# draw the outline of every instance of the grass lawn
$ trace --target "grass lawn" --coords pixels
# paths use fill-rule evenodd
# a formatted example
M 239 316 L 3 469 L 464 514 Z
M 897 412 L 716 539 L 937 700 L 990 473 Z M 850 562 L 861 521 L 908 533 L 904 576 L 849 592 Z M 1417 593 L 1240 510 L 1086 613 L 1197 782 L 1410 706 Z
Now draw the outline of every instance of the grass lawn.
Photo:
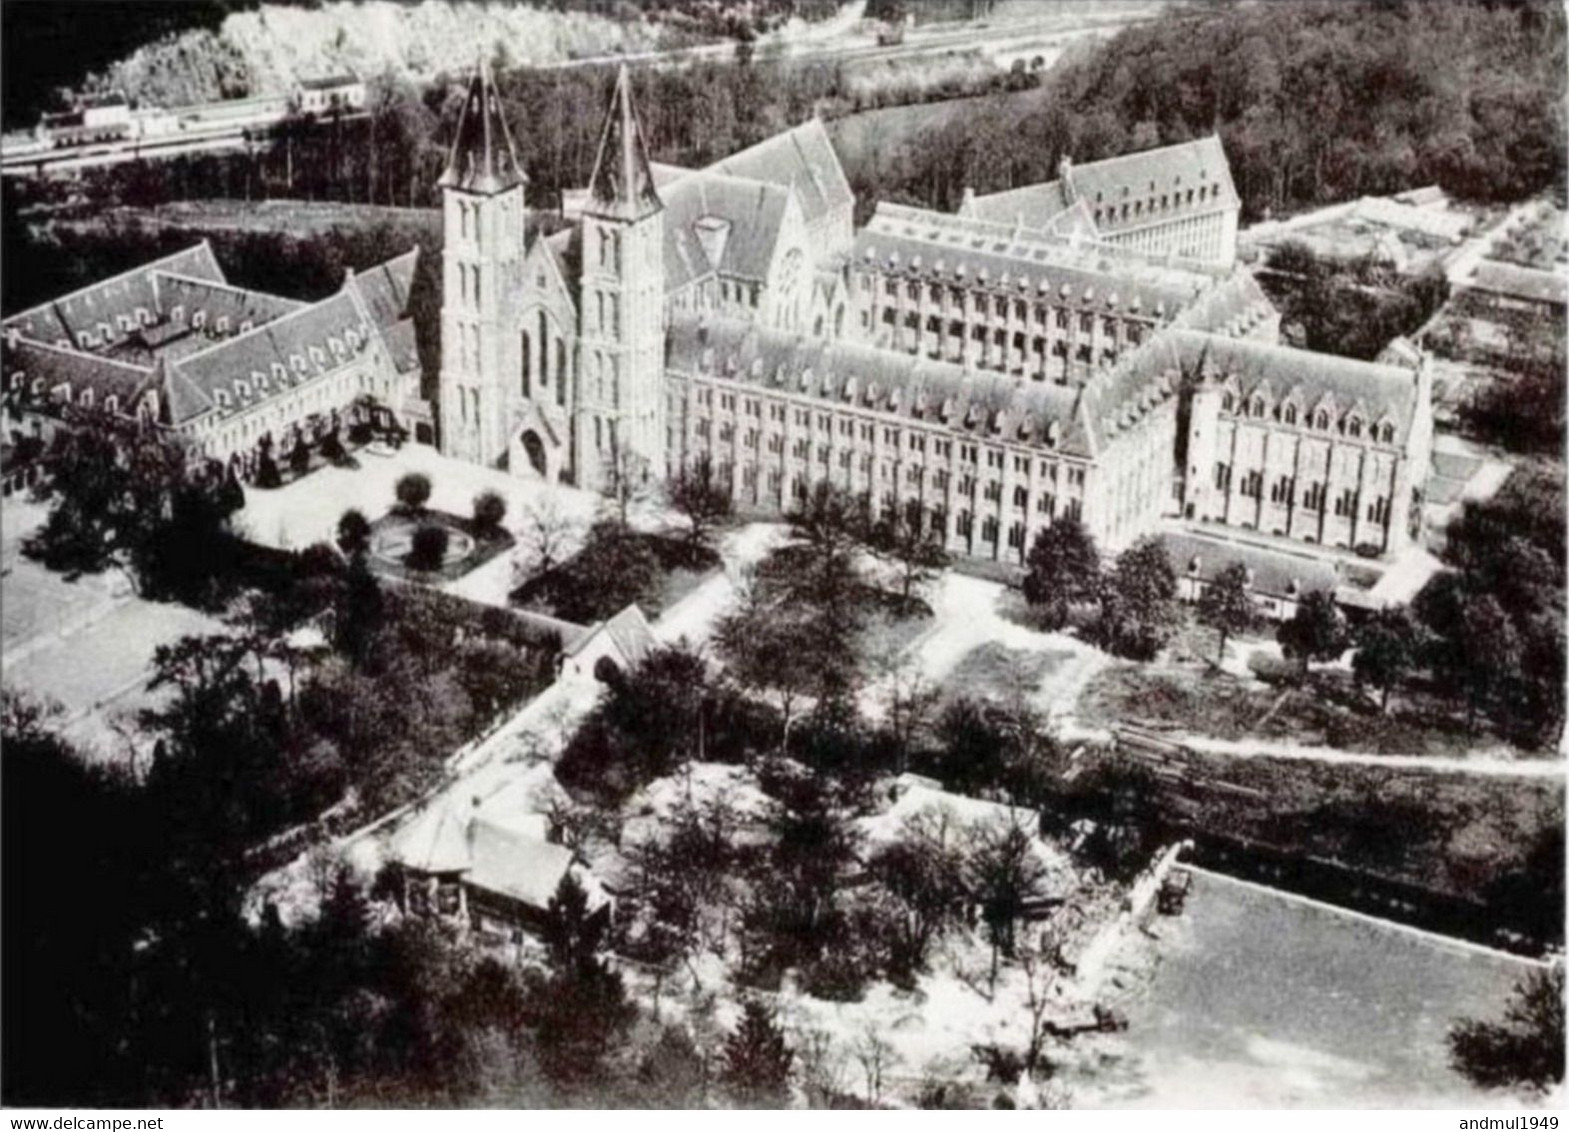
M 395 510 L 372 522 L 370 564 L 375 571 L 391 577 L 431 583 L 451 581 L 468 573 L 515 545 L 515 538 L 502 527 L 483 533 L 471 520 L 443 511 L 425 509 L 414 515 Z M 429 571 L 417 570 L 408 565 L 406 560 L 414 533 L 420 527 L 433 524 L 445 528 L 449 535 L 448 549 L 440 569 Z
M 1065 663 L 1072 660 L 1075 654 L 1065 650 L 1046 650 L 1010 648 L 991 640 L 967 652 L 943 680 L 943 697 L 950 701 L 966 698 L 977 699 L 1000 699 L 1020 688 L 1028 695 L 1059 672 Z
M 1151 926 L 1155 938 L 1133 935 L 1118 960 L 1142 986 L 1122 1007 L 1130 1025 L 1124 1034 L 1088 1039 L 1083 1064 L 1068 1071 L 1066 1083 L 1079 1103 L 1091 1107 L 1456 1107 L 1508 1099 L 1476 1088 L 1448 1066 L 1447 1031 L 1457 1017 L 1497 1017 L 1515 983 L 1531 969 L 1524 961 L 1470 950 L 1221 877 L 1197 873 L 1182 916 L 1157 918 Z
M 1314 671 L 1302 685 L 1258 684 L 1202 665 L 1164 666 L 1118 664 L 1107 667 L 1088 684 L 1078 706 L 1082 716 L 1229 740 L 1255 738 L 1364 753 L 1466 757 L 1484 748 L 1503 757 L 1548 755 L 1552 752 L 1521 749 L 1488 732 L 1468 732 L 1463 715 L 1420 688 L 1396 694 L 1386 715 L 1355 691 L 1350 675 L 1341 670 Z M 1206 659 L 1214 657 L 1214 643 L 1201 637 L 1195 642 Z

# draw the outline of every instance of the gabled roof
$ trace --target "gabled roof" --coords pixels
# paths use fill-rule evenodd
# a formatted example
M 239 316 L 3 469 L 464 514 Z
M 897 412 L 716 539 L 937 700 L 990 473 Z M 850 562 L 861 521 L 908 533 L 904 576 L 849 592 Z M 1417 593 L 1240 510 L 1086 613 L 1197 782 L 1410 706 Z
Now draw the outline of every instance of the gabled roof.
M 1051 181 L 985 195 L 976 195 L 968 198 L 961 205 L 958 214 L 999 223 L 1018 224 L 1031 228 L 1045 229 L 1056 218 L 1071 206 L 1061 181 Z
M 1282 397 L 1294 391 L 1312 409 L 1328 399 L 1341 412 L 1361 402 L 1369 419 L 1378 420 L 1387 416 L 1397 429 L 1396 444 L 1404 444 L 1416 407 L 1419 386 L 1412 370 L 1246 339 L 1231 338 L 1188 330 L 1170 329 L 1155 339 L 1185 371 L 1202 364 L 1211 381 L 1234 376 L 1244 398 L 1266 383 Z
M 1279 313 L 1250 270 L 1238 267 L 1228 278 L 1205 293 L 1180 313 L 1174 321 L 1177 326 L 1223 334 L 1235 337 L 1246 333 L 1260 323 Z
M 874 265 L 877 270 L 964 285 L 1013 290 L 1021 299 L 1049 298 L 1053 304 L 1121 314 L 1135 313 L 1161 321 L 1168 320 L 1214 285 L 1218 272 L 1168 265 L 1140 253 L 1102 244 L 1078 244 L 1014 226 L 916 208 L 880 203 L 869 223 L 854 237 L 852 263 Z
M 852 342 L 816 338 L 758 326 L 749 320 L 688 318 L 675 321 L 667 338 L 667 368 L 679 374 L 726 379 L 898 416 L 934 427 L 1085 456 L 1093 453 L 1080 408 L 1081 391 L 1053 383 L 1021 383 L 1011 377 Z
M 346 364 L 330 347 L 334 337 L 345 350 L 351 349 L 346 332 L 352 330 L 365 341 L 374 330 L 364 319 L 352 295 L 344 291 L 245 334 L 220 341 L 207 350 L 182 358 L 170 366 L 170 375 L 189 382 L 194 398 L 181 397 L 181 412 L 172 414 L 175 425 L 216 404 L 215 392 L 220 389 L 232 397 L 235 382 L 258 372 L 271 378 L 274 362 L 282 366 L 289 384 L 313 378 Z M 257 401 L 267 395 L 253 389 Z M 304 368 L 294 364 L 297 357 Z
M 465 95 L 447 166 L 438 185 L 475 193 L 495 194 L 525 184 L 527 180 L 519 163 L 487 62 L 482 59 Z
M 634 602 L 608 620 L 590 627 L 564 650 L 565 656 L 577 656 L 602 635 L 607 635 L 619 653 L 630 667 L 642 662 L 657 646 L 657 641 L 640 608 Z
M 473 886 L 508 897 L 536 909 L 545 909 L 573 864 L 574 854 L 566 847 L 518 832 L 480 816 L 471 820 L 468 832 L 470 863 L 463 879 Z
M 204 312 L 208 320 L 226 316 L 235 327 L 246 320 L 258 325 L 301 309 L 308 304 L 293 300 L 232 286 L 226 283 L 194 278 L 158 269 L 153 275 L 162 310 L 166 314 L 176 306 L 183 307 L 187 324 L 198 310 Z
M 603 124 L 593 173 L 591 177 L 585 213 L 617 219 L 635 221 L 656 213 L 663 207 L 655 185 L 634 105 L 628 68 L 623 64 L 620 68 Z
M 25 375 L 27 388 L 40 378 L 43 395 L 63 384 L 69 386 L 74 400 L 83 389 L 91 388 L 100 406 L 105 397 L 113 395 L 120 399 L 122 411 L 129 411 L 137 397 L 146 390 L 155 387 L 155 374 L 151 368 L 133 365 L 95 355 L 22 338 L 14 344 L 0 344 L 5 380 L 5 390 L 9 391 L 11 375 L 19 372 Z
M 1559 272 L 1535 269 L 1498 261 L 1484 260 L 1477 264 L 1462 286 L 1532 302 L 1564 306 L 1569 302 L 1569 279 Z
M 1072 198 L 1083 199 L 1093 210 L 1104 206 L 1108 210 L 1100 224 L 1103 231 L 1114 231 L 1185 216 L 1241 206 L 1219 136 L 1211 136 L 1080 165 L 1066 164 L 1061 173 Z M 1121 203 L 1159 201 L 1164 195 L 1169 203 L 1158 211 L 1144 210 L 1139 216 L 1120 217 Z M 1186 192 L 1205 188 L 1204 199 L 1187 203 Z M 1109 209 L 1119 206 L 1119 213 L 1114 217 Z
M 772 137 L 712 164 L 709 171 L 794 188 L 808 226 L 814 226 L 820 218 L 836 210 L 853 206 L 854 196 L 822 121 L 814 117 L 801 125 Z
M 4 319 L 3 328 L 17 330 L 24 336 L 40 342 L 54 342 L 63 337 L 76 346 L 81 331 L 96 333 L 100 323 L 108 323 L 117 337 L 122 333 L 117 318 L 122 315 L 133 318 L 138 307 L 155 313 L 161 309 L 155 276 L 160 272 L 221 284 L 225 280 L 208 243 L 204 240 L 196 245 L 78 290 Z
M 720 175 L 705 171 L 684 178 L 667 190 L 665 253 L 667 273 L 674 272 L 674 279 L 667 279 L 667 288 L 673 289 L 710 271 L 760 281 L 767 279 L 790 202 L 790 188 Z M 729 226 L 718 263 L 711 262 L 694 226 L 710 217 L 727 221 Z
M 368 313 L 379 327 L 390 327 L 408 314 L 408 303 L 419 256 L 420 247 L 416 246 L 409 251 L 365 271 L 356 273 L 345 284 L 357 292 Z

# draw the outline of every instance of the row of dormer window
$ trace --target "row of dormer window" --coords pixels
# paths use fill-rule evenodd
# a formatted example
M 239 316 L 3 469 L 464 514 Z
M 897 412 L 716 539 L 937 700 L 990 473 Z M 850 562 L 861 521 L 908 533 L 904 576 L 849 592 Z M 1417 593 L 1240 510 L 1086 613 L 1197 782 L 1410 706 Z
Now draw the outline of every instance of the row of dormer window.
M 1269 416 L 1288 425 L 1296 425 L 1300 422 L 1297 406 L 1290 403 L 1270 409 L 1262 397 L 1255 396 L 1242 403 L 1231 393 L 1226 393 L 1222 402 L 1222 411 L 1238 413 L 1243 416 L 1261 419 Z M 1328 410 L 1321 408 L 1309 413 L 1301 413 L 1301 423 L 1306 427 L 1321 431 L 1329 431 L 1333 422 L 1339 432 L 1352 438 L 1362 438 L 1365 425 L 1363 419 L 1355 413 L 1334 421 Z M 1394 443 L 1395 431 L 1392 423 L 1385 421 L 1367 426 L 1367 439 L 1386 444 Z

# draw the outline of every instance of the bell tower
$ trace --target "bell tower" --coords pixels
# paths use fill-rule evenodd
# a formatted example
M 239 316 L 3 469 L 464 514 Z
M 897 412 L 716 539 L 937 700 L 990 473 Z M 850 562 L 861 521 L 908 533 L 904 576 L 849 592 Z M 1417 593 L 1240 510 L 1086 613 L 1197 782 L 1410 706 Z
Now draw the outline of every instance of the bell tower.
M 602 488 L 617 467 L 634 469 L 639 477 L 659 478 L 665 475 L 663 206 L 656 192 L 634 105 L 628 70 L 621 66 L 607 111 L 580 230 L 582 265 L 579 283 L 580 361 L 574 424 L 580 485 Z
M 526 178 L 521 170 L 488 66 L 482 59 L 466 93 L 447 168 L 439 182 L 443 200 L 443 271 L 442 352 L 439 397 L 440 447 L 444 454 L 493 467 L 506 456 L 510 413 L 508 376 L 519 371 L 519 332 L 513 324 L 523 245 Z

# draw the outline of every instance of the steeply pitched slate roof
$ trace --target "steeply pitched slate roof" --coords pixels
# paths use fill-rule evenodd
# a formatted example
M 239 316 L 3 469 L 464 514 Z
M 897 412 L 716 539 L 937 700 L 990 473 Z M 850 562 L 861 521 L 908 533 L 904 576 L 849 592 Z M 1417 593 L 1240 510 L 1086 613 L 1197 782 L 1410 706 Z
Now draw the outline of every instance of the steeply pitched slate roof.
M 412 319 L 405 319 L 389 327 L 383 328 L 381 332 L 392 361 L 399 374 L 407 374 L 419 368 L 420 363 L 415 326 Z
M 270 388 L 265 392 L 253 386 L 252 397 L 258 402 L 282 390 L 275 384 L 273 363 L 283 365 L 287 383 L 292 384 L 327 373 L 346 362 L 331 350 L 331 339 L 336 338 L 346 351 L 351 349 L 345 332 L 352 329 L 366 342 L 373 330 L 361 315 L 352 295 L 344 291 L 252 331 L 223 341 L 206 350 L 182 359 L 170 366 L 170 372 L 188 381 L 196 396 L 188 405 L 182 397 L 181 414 L 173 417 L 176 424 L 218 404 L 214 394 L 221 389 L 239 405 L 235 382 L 252 380 L 252 374 L 259 373 L 267 378 Z M 312 346 L 321 352 L 319 362 L 311 353 Z M 303 368 L 295 367 L 295 358 L 302 360 Z
M 1334 590 L 1340 579 L 1333 563 L 1307 553 L 1296 553 L 1245 543 L 1219 540 L 1183 532 L 1167 532 L 1159 535 L 1178 578 L 1193 577 L 1192 564 L 1197 558 L 1199 580 L 1207 583 L 1232 563 L 1239 563 L 1249 570 L 1253 592 L 1274 597 L 1301 596 L 1316 590 Z
M 990 194 L 972 196 L 961 205 L 959 214 L 998 223 L 1019 224 L 1029 228 L 1044 229 L 1056 218 L 1070 207 L 1062 182 L 1056 180 Z
M 1411 370 L 1290 347 L 1173 328 L 1157 338 L 1186 371 L 1201 364 L 1208 381 L 1219 382 L 1235 377 L 1243 397 L 1264 386 L 1275 404 L 1294 392 L 1305 410 L 1311 410 L 1328 394 L 1340 413 L 1361 403 L 1370 424 L 1387 416 L 1396 426 L 1396 443 L 1404 444 L 1416 409 L 1417 381 Z
M 794 188 L 807 223 L 810 227 L 825 215 L 838 209 L 853 206 L 854 196 L 825 128 L 820 120 L 814 118 L 799 126 L 774 136 L 711 165 L 710 171 Z
M 1219 136 L 1211 135 L 1205 138 L 1064 168 L 1063 177 L 1072 196 L 1085 201 L 1093 209 L 1118 207 L 1117 217 L 1107 212 L 1100 224 L 1102 231 L 1116 231 L 1183 216 L 1207 213 L 1223 208 L 1238 208 L 1240 203 Z M 1202 188 L 1219 191 L 1207 193 L 1205 199 L 1186 203 L 1186 192 Z M 1142 201 L 1146 207 L 1139 216 L 1132 215 L 1131 204 Z M 1130 206 L 1130 215 L 1125 220 L 1120 217 L 1120 205 L 1126 201 Z M 1163 194 L 1172 198 L 1167 208 L 1157 208 Z M 1158 205 L 1152 212 L 1151 197 Z
M 161 310 L 155 275 L 164 272 L 221 284 L 225 279 L 206 240 L 198 244 L 4 319 L 3 325 L 37 341 L 53 343 L 64 336 L 77 346 L 77 335 L 84 331 L 97 334 L 100 322 L 109 324 L 115 338 L 125 336 L 116 318 L 121 315 L 134 319 L 138 306 L 153 313 Z
M 197 311 L 204 311 L 209 322 L 226 315 L 236 329 L 244 320 L 259 325 L 303 308 L 305 303 L 264 293 L 231 286 L 225 283 L 189 277 L 160 270 L 153 273 L 163 313 L 168 314 L 176 305 L 184 308 L 184 322 L 189 324 Z
M 668 335 L 667 368 L 678 373 L 722 378 L 894 415 L 916 422 L 1010 442 L 1051 447 L 1072 455 L 1092 455 L 1094 443 L 1087 433 L 1078 390 L 1055 384 L 1018 381 L 1005 375 L 967 370 L 959 365 L 848 342 L 819 339 L 761 327 L 746 320 L 688 318 L 673 323 Z M 1048 443 L 1054 424 L 1056 443 Z
M 1216 273 L 1161 264 L 1142 254 L 1100 244 L 1081 245 L 1011 226 L 904 206 L 880 204 L 870 223 L 857 234 L 852 250 L 852 263 L 877 264 L 877 270 L 948 282 L 1012 290 L 1025 299 L 1050 296 L 1052 302 L 1084 309 L 1170 318 L 1212 287 Z
M 46 397 L 52 389 L 62 384 L 70 385 L 72 399 L 76 400 L 83 389 L 92 388 L 96 402 L 101 406 L 104 398 L 111 395 L 119 397 L 122 411 L 130 411 L 135 400 L 146 390 L 155 386 L 155 374 L 151 368 L 134 365 L 74 350 L 61 349 L 50 343 L 41 343 L 23 337 L 13 347 L 9 342 L 0 346 L 5 377 L 5 389 L 9 390 L 12 374 L 24 373 L 26 387 L 30 388 L 35 379 L 42 379 L 42 392 Z
M 408 304 L 419 255 L 417 246 L 407 252 L 355 275 L 345 284 L 357 292 L 367 311 L 379 327 L 390 327 L 408 314 Z
M 634 221 L 658 212 L 662 206 L 648 158 L 632 96 L 631 83 L 627 67 L 623 64 L 619 70 L 602 129 L 585 212 L 625 220 Z
M 602 633 L 608 635 L 616 648 L 629 665 L 640 664 L 657 646 L 657 641 L 640 608 L 635 603 L 626 607 L 607 621 L 591 626 L 565 648 L 565 656 L 576 656 Z
M 462 106 L 447 167 L 439 181 L 439 185 L 479 193 L 497 193 L 526 183 L 527 179 L 520 166 L 500 102 L 492 81 L 488 64 L 482 61 L 470 83 Z
M 688 176 L 667 190 L 665 253 L 667 274 L 674 271 L 674 281 L 667 279 L 667 287 L 673 289 L 710 272 L 760 281 L 767 279 L 790 200 L 789 188 L 704 172 Z M 699 221 L 713 216 L 730 222 L 719 263 L 711 263 L 695 228 Z
M 1278 312 L 1252 273 L 1244 268 L 1237 268 L 1229 277 L 1197 299 L 1176 317 L 1174 325 L 1233 336 L 1244 334 Z

